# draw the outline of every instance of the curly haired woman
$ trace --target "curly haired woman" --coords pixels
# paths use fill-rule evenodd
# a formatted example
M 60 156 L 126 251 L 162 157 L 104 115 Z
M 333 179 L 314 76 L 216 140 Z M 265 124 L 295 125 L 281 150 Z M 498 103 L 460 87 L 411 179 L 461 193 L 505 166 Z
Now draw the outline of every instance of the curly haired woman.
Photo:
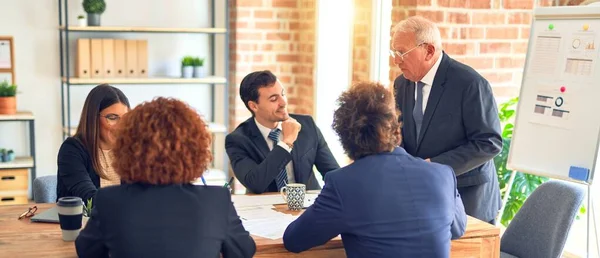
M 255 243 L 243 226 L 232 203 L 230 194 L 227 188 L 214 186 L 199 186 L 190 184 L 205 172 L 212 159 L 210 148 L 211 137 L 206 124 L 195 111 L 183 102 L 167 98 L 158 98 L 152 101 L 141 104 L 125 115 L 118 126 L 113 152 L 114 158 L 112 165 L 122 181 L 121 185 L 102 188 L 97 192 L 91 217 L 75 242 L 79 257 L 220 257 L 253 257 L 256 248 Z
M 345 151 L 354 162 L 347 166 L 328 173 L 325 178 L 325 186 L 313 204 L 299 218 L 289 225 L 284 234 L 284 246 L 292 252 L 300 252 L 324 243 L 341 233 L 347 257 L 449 257 L 450 240 L 458 238 L 464 234 L 466 219 L 464 208 L 456 188 L 456 181 L 453 171 L 449 166 L 433 163 L 411 156 L 400 146 L 401 134 L 392 95 L 382 84 L 361 82 L 342 94 L 338 100 L 340 106 L 334 113 L 333 128 L 337 133 Z

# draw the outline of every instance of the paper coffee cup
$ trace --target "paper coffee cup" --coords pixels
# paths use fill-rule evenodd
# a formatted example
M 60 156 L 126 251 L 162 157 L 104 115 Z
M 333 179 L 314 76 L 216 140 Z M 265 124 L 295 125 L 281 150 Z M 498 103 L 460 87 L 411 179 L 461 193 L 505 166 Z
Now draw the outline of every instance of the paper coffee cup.
M 62 233 L 62 237 L 64 241 L 74 241 L 77 237 L 80 231 L 82 226 L 83 208 L 83 202 L 81 198 L 77 197 L 63 197 L 58 199 L 57 206 L 59 221 Z

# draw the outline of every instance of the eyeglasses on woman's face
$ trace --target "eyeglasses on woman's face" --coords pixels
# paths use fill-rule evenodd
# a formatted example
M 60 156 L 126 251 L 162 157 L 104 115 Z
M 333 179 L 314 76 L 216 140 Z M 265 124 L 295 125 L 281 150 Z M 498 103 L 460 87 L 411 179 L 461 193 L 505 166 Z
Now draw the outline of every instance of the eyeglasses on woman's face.
M 113 113 L 109 113 L 111 114 L 102 115 L 102 114 L 99 115 L 105 119 L 108 125 L 112 126 L 118 123 L 121 118 L 122 117 L 118 115 Z

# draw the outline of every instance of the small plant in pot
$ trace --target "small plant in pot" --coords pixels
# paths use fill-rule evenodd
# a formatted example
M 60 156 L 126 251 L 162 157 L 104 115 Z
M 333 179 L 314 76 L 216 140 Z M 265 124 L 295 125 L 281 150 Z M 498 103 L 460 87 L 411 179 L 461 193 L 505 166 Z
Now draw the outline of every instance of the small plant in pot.
M 4 81 L 0 83 L 0 114 L 15 114 L 16 112 L 16 100 L 17 86 L 13 84 L 10 84 L 6 81 Z
M 193 66 L 194 68 L 193 73 L 195 78 L 199 78 L 207 76 L 206 75 L 206 70 L 205 70 L 203 65 L 204 63 L 204 58 L 201 58 L 197 57 L 195 58 L 194 59 Z
M 192 78 L 193 74 L 194 66 L 194 57 L 188 56 L 187 56 L 183 58 L 182 63 L 182 77 L 185 78 Z
M 16 155 L 12 149 L 6 152 L 6 161 L 9 162 L 14 161 L 16 157 Z
M 105 1 L 103 0 L 83 0 L 82 4 L 84 9 L 87 14 L 88 27 L 89 26 L 100 26 L 100 18 L 101 14 L 105 11 L 106 7 Z
M 78 25 L 81 27 L 83 27 L 87 26 L 87 23 L 84 15 L 79 15 L 78 18 Z
M 6 149 L 2 148 L 1 150 L 0 148 L 0 158 L 1 162 L 7 162 L 8 158 Z
M 92 198 L 88 199 L 84 207 L 83 216 L 86 217 L 90 217 L 93 206 Z

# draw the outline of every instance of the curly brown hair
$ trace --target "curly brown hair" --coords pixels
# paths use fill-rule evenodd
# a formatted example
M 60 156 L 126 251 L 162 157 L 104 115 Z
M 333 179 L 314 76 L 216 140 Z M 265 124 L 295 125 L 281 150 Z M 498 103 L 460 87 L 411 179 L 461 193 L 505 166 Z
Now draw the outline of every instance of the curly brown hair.
M 142 103 L 124 115 L 117 127 L 115 144 L 112 150 L 114 158 L 112 165 L 115 171 L 125 183 L 143 183 L 159 185 L 189 183 L 200 177 L 207 169 L 212 159 L 212 154 L 210 150 L 211 138 L 207 125 L 199 115 L 184 102 L 170 98 L 159 97 L 149 102 Z
M 339 107 L 335 110 L 332 127 L 336 132 L 346 153 L 353 161 L 369 155 L 391 151 L 400 144 L 401 140 L 399 117 L 400 111 L 395 109 L 394 101 L 392 93 L 379 83 L 373 82 L 358 82 L 348 90 L 341 94 L 337 101 Z

